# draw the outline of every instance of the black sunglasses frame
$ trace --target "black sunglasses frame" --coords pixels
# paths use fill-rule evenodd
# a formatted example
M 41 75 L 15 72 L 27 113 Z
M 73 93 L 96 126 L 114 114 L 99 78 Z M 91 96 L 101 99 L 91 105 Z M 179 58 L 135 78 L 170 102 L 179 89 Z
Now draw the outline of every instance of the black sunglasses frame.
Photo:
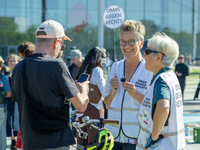
M 166 56 L 164 53 L 153 50 L 147 49 L 146 49 L 142 51 L 146 54 L 144 55 L 149 55 L 151 53 L 160 53 L 164 56 Z
M 61 51 L 63 51 L 65 49 L 66 45 L 64 43 L 61 47 Z
M 62 42 L 60 40 L 58 41 L 62 43 L 61 50 L 62 51 L 65 49 L 66 45 Z

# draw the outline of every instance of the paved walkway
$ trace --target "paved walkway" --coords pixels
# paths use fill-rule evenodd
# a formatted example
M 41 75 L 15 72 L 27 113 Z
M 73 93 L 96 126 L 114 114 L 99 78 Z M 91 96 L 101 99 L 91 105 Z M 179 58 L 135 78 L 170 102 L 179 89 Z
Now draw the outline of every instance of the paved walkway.
M 193 100 L 197 86 L 199 82 L 199 79 L 189 79 L 191 80 L 186 80 L 186 86 L 184 94 L 184 101 L 183 105 L 184 109 L 184 121 L 185 127 L 187 124 L 190 128 L 190 136 L 188 138 L 188 142 L 186 146 L 186 150 L 200 150 L 200 143 L 195 143 L 193 139 L 193 128 L 200 127 L 200 95 L 198 100 Z M 196 67 L 196 69 L 199 69 L 199 67 Z
M 196 127 L 200 127 L 200 100 L 184 100 L 184 121 L 185 127 L 187 124 L 190 128 L 190 136 L 186 139 L 188 139 L 188 142 L 186 146 L 186 150 L 200 150 L 200 143 L 195 143 L 193 139 L 193 128 Z
M 193 128 L 196 127 L 200 127 L 200 96 L 199 94 L 199 99 L 195 100 L 193 100 L 196 89 L 199 82 L 199 79 L 193 79 L 191 80 L 186 82 L 186 88 L 184 94 L 184 100 L 183 104 L 184 110 L 184 121 L 185 127 L 187 124 L 190 128 L 190 136 L 188 137 L 188 141 L 186 144 L 186 150 L 200 150 L 200 143 L 195 143 L 193 139 Z M 5 150 L 9 150 L 9 147 L 11 142 L 10 138 L 7 138 L 7 140 L 8 148 Z M 197 68 L 199 68 L 198 66 Z

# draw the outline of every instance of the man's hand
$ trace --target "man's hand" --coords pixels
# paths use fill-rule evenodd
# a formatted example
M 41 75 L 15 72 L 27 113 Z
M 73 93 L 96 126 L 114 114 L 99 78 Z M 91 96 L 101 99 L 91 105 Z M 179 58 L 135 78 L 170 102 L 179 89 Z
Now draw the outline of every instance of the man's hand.
M 86 109 L 89 102 L 88 94 L 89 90 L 89 81 L 82 82 L 82 83 L 75 81 L 76 87 L 78 88 L 80 92 L 75 96 L 69 99 L 72 103 L 76 110 L 81 111 L 79 112 L 84 112 Z
M 76 87 L 79 89 L 80 93 L 86 92 L 88 95 L 89 91 L 89 81 L 81 82 L 83 83 L 77 82 L 75 80 Z
M 179 77 L 182 76 L 182 73 L 180 73 L 176 71 L 175 70 L 175 74 Z
M 182 77 L 182 73 L 178 73 L 179 78 L 181 75 Z

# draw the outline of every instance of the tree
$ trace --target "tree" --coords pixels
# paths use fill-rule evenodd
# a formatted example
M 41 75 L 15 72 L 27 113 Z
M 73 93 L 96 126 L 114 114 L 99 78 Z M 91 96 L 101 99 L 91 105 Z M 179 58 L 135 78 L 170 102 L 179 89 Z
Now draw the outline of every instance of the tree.
M 75 28 L 70 28 L 66 31 L 66 35 L 73 41 L 69 42 L 67 41 L 64 43 L 68 43 L 65 45 L 67 45 L 66 49 L 69 49 L 64 51 L 65 56 L 67 57 L 70 52 L 70 46 L 75 46 L 82 51 L 83 54 L 88 52 L 91 48 L 97 45 L 97 27 L 89 24 L 85 24 L 85 26 L 81 25 L 83 26 L 78 25 L 82 28 L 81 29 L 80 31 L 80 28 L 77 31 L 79 32 L 75 32 L 75 29 L 77 29 L 77 27 Z
M 142 19 L 144 20 L 139 20 L 144 24 L 145 28 L 145 39 L 151 38 L 153 35 L 154 33 L 155 35 L 155 33 L 160 31 L 160 27 L 159 26 L 155 24 L 153 20 L 148 20 Z
M 27 29 L 26 36 L 27 41 L 31 41 L 29 42 L 35 43 L 36 39 L 35 32 L 36 30 L 38 25 L 32 25 Z
M 14 23 L 14 18 L 2 17 L 0 17 L 0 40 L 1 38 L 0 43 L 0 45 L 9 45 L 7 44 L 12 43 L 16 34 L 17 28 L 18 30 L 18 25 Z

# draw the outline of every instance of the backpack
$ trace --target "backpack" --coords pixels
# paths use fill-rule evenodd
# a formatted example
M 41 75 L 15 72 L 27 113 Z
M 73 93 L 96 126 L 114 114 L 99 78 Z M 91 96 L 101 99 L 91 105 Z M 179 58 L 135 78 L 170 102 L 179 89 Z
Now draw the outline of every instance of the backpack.
M 4 85 L 2 81 L 2 76 L 3 76 L 0 72 L 0 104 L 3 104 L 1 103 L 6 104 L 7 104 L 7 102 L 4 98 L 5 96 L 5 92 Z

